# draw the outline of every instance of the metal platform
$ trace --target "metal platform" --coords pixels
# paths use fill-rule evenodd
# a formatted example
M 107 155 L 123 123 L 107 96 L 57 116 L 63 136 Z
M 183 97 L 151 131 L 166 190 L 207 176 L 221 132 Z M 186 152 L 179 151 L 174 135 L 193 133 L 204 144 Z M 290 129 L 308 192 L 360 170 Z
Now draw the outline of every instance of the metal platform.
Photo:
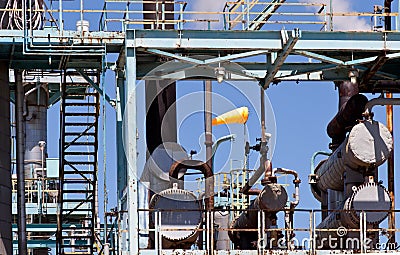
M 321 8 L 316 11 L 312 10 L 297 15 L 306 16 L 309 20 L 299 20 L 295 13 L 277 13 L 268 8 L 271 4 L 261 1 L 243 1 L 229 2 L 225 10 L 213 12 L 186 11 L 187 2 L 176 2 L 175 20 L 158 19 L 144 20 L 142 10 L 135 8 L 144 1 L 106 0 L 103 9 L 95 10 L 74 9 L 69 11 L 62 8 L 62 0 L 50 13 L 57 16 L 56 26 L 35 30 L 26 27 L 22 30 L 0 30 L 0 59 L 8 61 L 10 69 L 34 70 L 31 79 L 50 84 L 50 105 L 60 100 L 59 77 L 54 78 L 53 74 L 66 70 L 74 76 L 71 83 L 89 83 L 101 95 L 105 95 L 91 78 L 82 74 L 96 70 L 103 72 L 110 70 L 115 72 L 117 97 L 106 99 L 116 108 L 117 124 L 116 128 L 118 165 L 117 169 L 119 208 L 122 212 L 119 240 L 122 254 L 207 254 L 205 250 L 194 251 L 174 250 L 140 250 L 136 241 L 139 237 L 138 222 L 138 207 L 137 166 L 126 162 L 137 162 L 136 118 L 132 117 L 123 124 L 123 115 L 136 116 L 135 88 L 138 80 L 171 80 L 200 79 L 215 77 L 215 68 L 221 66 L 226 68 L 225 80 L 255 80 L 264 88 L 285 81 L 334 81 L 347 80 L 354 75 L 359 78 L 361 92 L 400 92 L 400 72 L 399 66 L 400 50 L 399 13 L 389 14 L 395 19 L 396 27 L 394 31 L 345 32 L 339 31 L 329 31 L 332 26 L 329 21 L 335 14 L 329 12 L 324 4 L 315 5 Z M 89 13 L 97 13 L 100 18 L 99 31 L 84 32 L 63 26 L 67 13 L 80 13 L 79 21 Z M 260 254 L 256 251 L 232 250 L 228 251 L 215 251 L 215 254 Z M 310 254 L 309 250 L 295 251 L 271 251 L 270 254 Z M 143 29 L 143 25 L 165 28 L 167 24 L 175 25 L 175 30 Z M 106 63 L 106 56 L 119 54 L 117 62 Z M 354 13 L 349 15 L 371 17 L 384 17 L 369 13 Z M 342 251 L 319 251 L 315 254 L 342 253 Z M 49 212 L 56 214 L 56 207 L 49 203 Z M 207 15 L 212 17 L 204 19 L 195 19 L 196 15 Z M 257 31 L 261 26 L 273 26 L 267 30 Z M 168 70 L 159 67 L 169 61 Z M 286 3 L 288 8 L 302 4 Z M 224 24 L 214 30 L 212 24 Z M 193 78 L 194 71 L 203 75 Z M 27 213 L 36 211 L 36 204 Z M 281 17 L 293 17 L 284 22 Z M 288 30 L 280 30 L 284 23 Z M 123 130 L 124 124 L 129 126 L 129 130 Z M 272 1 L 283 6 L 282 1 Z M 163 15 L 169 12 L 158 10 Z M 195 24 L 201 24 L 202 28 L 198 28 Z M 304 8 L 310 5 L 302 3 Z

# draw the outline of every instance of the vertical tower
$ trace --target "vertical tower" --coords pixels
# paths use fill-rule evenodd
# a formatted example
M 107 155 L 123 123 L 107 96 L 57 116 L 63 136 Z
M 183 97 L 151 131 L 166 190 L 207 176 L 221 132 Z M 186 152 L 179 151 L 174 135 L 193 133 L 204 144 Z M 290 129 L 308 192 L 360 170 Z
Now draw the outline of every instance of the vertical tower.
M 10 101 L 9 78 L 9 71 L 8 62 L 4 61 L 0 61 L 0 86 L 2 93 L 0 93 L 0 170 L 0 212 L 1 210 L 0 219 L 0 254 L 8 255 L 12 255 L 12 232 L 11 221 L 12 217 L 11 204 L 11 156 L 10 111 Z

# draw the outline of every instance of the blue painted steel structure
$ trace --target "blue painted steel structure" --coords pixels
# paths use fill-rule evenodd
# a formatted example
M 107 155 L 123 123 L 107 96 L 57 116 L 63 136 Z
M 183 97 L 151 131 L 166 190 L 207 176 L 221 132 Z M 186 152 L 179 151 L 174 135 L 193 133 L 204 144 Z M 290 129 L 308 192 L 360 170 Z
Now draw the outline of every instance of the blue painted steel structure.
M 220 64 L 224 66 L 229 74 L 225 79 L 240 80 L 257 79 L 264 88 L 283 81 L 336 81 L 349 79 L 349 72 L 358 71 L 361 92 L 400 92 L 399 82 L 400 72 L 398 68 L 400 55 L 400 32 L 383 31 L 379 32 L 338 32 L 290 30 L 286 31 L 231 31 L 170 30 L 166 31 L 158 30 L 129 29 L 130 22 L 127 16 L 122 30 L 117 32 L 100 31 L 83 33 L 79 31 L 59 30 L 53 28 L 34 31 L 0 30 L 0 57 L 9 60 L 11 69 L 44 70 L 60 71 L 61 67 L 74 71 L 76 76 L 81 76 L 99 92 L 103 94 L 100 88 L 83 71 L 96 69 L 103 73 L 103 55 L 119 53 L 118 60 L 114 67 L 116 82 L 117 97 L 113 99 L 107 96 L 106 100 L 116 108 L 117 127 L 116 125 L 118 166 L 117 171 L 119 210 L 123 212 L 119 248 L 122 254 L 139 254 L 138 239 L 138 171 L 136 165 L 137 150 L 136 115 L 136 82 L 141 79 L 163 79 L 180 80 L 191 76 L 187 74 L 191 69 L 204 68 L 204 77 L 211 77 L 215 75 L 214 68 Z M 151 73 L 154 69 L 162 64 L 158 57 L 177 60 L 165 72 Z M 235 70 L 231 68 L 230 61 L 234 61 L 243 66 L 245 70 Z M 257 62 L 249 62 L 241 59 L 252 56 L 264 56 Z M 193 57 L 205 53 L 212 58 L 199 60 Z M 289 62 L 290 56 L 301 56 L 303 61 Z M 58 100 L 59 94 L 54 93 L 54 98 L 50 98 L 52 104 Z M 182 28 L 183 12 L 176 23 Z M 152 253 L 152 251 L 139 251 L 143 254 Z

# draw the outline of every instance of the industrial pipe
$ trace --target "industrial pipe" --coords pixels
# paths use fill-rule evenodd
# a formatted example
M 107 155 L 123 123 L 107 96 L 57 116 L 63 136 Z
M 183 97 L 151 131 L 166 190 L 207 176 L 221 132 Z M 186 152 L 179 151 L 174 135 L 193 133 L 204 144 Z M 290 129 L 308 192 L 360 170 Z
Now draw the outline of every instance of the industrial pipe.
M 290 205 L 291 204 L 290 208 L 292 209 L 296 207 L 299 203 L 300 200 L 299 185 L 301 182 L 301 181 L 298 177 L 298 173 L 294 170 L 282 168 L 274 168 L 272 172 L 272 176 L 274 176 L 278 173 L 280 174 L 284 174 L 293 175 L 294 179 L 293 182 L 295 186 L 295 191 L 294 195 L 295 201 L 291 201 Z
M 394 154 L 394 148 L 393 148 L 388 160 L 387 167 L 388 190 L 391 200 L 391 207 L 395 209 L 395 195 L 394 188 L 395 190 L 394 177 L 395 179 L 394 173 L 395 169 Z M 387 125 L 388 129 L 392 136 L 393 142 L 394 140 L 393 134 L 394 136 L 393 127 L 393 106 L 391 105 L 387 105 L 386 108 L 387 121 Z M 395 212 L 393 211 L 389 213 L 388 223 L 388 227 L 391 229 L 395 229 L 396 228 L 395 219 Z M 396 232 L 389 232 L 390 236 L 391 234 L 390 240 L 391 244 L 396 242 L 396 235 L 395 237 Z M 392 98 L 392 93 L 386 93 L 386 97 L 388 98 Z
M 276 213 L 284 208 L 288 198 L 286 190 L 282 185 L 275 183 L 267 183 L 262 191 L 251 203 L 244 213 L 243 211 L 231 224 L 230 228 L 236 230 L 236 231 L 229 231 L 228 233 L 231 240 L 236 246 L 242 249 L 251 249 L 252 245 L 251 243 L 257 240 L 257 231 L 255 231 L 258 227 L 258 214 L 260 210 L 266 211 L 266 218 L 264 223 L 266 228 L 269 228 L 269 226 L 276 225 Z M 269 231 L 267 235 L 268 237 L 271 233 Z M 245 231 L 237 231 L 241 229 Z M 249 229 L 255 229 L 252 231 Z
M 365 104 L 364 115 L 365 117 L 370 118 L 372 117 L 372 108 L 377 105 L 400 105 L 400 98 L 386 98 L 378 97 L 380 98 L 375 98 L 367 102 L 366 106 Z
M 246 195 L 251 195 L 250 193 L 254 194 L 252 193 L 255 193 L 250 191 L 250 190 L 252 187 L 262 175 L 263 174 L 266 176 L 268 176 L 272 174 L 272 165 L 270 160 L 266 160 L 263 165 L 260 158 L 260 165 L 259 167 L 249 179 L 241 189 L 240 192 Z
M 285 225 L 286 231 L 285 229 L 286 237 L 286 242 L 289 248 L 290 239 L 291 240 L 293 236 L 294 238 L 293 229 L 294 213 L 294 209 L 296 208 L 299 203 L 300 199 L 299 185 L 302 181 L 298 178 L 298 174 L 296 171 L 288 169 L 282 168 L 275 168 L 272 173 L 273 177 L 277 174 L 286 174 L 293 175 L 294 179 L 293 182 L 295 186 L 294 201 L 290 201 L 290 205 L 289 208 L 286 208 L 285 213 Z
M 317 156 L 322 155 L 329 156 L 333 153 L 322 151 L 318 151 L 314 153 L 311 158 L 311 162 L 310 166 L 311 174 L 314 174 L 315 172 L 315 160 Z
M 17 184 L 17 191 L 18 231 L 18 254 L 27 254 L 26 220 L 25 193 L 25 170 L 24 172 L 25 142 L 24 119 L 23 114 L 24 94 L 24 90 L 22 82 L 22 70 L 15 70 L 16 98 L 16 138 L 17 142 L 16 153 Z
M 204 176 L 209 179 L 207 184 L 207 178 L 206 180 L 206 184 L 205 191 L 207 196 L 210 200 L 206 209 L 211 211 L 214 207 L 214 177 L 212 173 L 213 171 L 213 156 L 212 147 L 213 143 L 212 138 L 212 84 L 211 80 L 206 80 L 204 83 L 204 109 L 205 107 L 204 116 L 205 142 L 206 150 L 206 163 L 211 171 L 211 175 L 210 173 L 209 176 Z
M 377 167 L 385 162 L 389 156 L 393 146 L 392 136 L 386 126 L 381 123 L 372 120 L 368 120 L 353 127 L 347 138 L 345 140 L 332 154 L 326 161 L 318 166 L 315 171 L 318 189 L 326 192 L 328 189 L 340 191 L 344 191 L 343 174 L 347 168 L 356 171 L 361 171 L 371 167 Z
M 213 173 L 211 169 L 208 164 L 202 161 L 198 160 L 180 160 L 182 161 L 177 161 L 172 164 L 169 173 L 171 184 L 172 185 L 177 182 L 179 173 L 181 170 L 192 169 L 198 170 L 202 172 L 205 178 L 206 194 L 205 200 L 206 202 L 206 210 L 211 210 L 214 205 L 214 192 L 213 187 L 211 190 L 211 183 L 214 187 Z
M 339 144 L 344 139 L 349 128 L 353 127 L 357 122 L 357 120 L 362 120 L 362 115 L 364 111 L 365 106 L 368 100 L 364 95 L 360 94 L 356 94 L 349 98 L 349 100 L 344 103 L 336 115 L 330 122 L 327 127 L 327 132 L 330 138 L 334 140 L 338 140 Z
M 212 149 L 212 160 L 214 166 L 214 162 L 215 154 L 220 144 L 226 141 L 234 141 L 236 137 L 236 135 L 235 134 L 232 134 L 228 135 L 221 137 L 213 144 Z

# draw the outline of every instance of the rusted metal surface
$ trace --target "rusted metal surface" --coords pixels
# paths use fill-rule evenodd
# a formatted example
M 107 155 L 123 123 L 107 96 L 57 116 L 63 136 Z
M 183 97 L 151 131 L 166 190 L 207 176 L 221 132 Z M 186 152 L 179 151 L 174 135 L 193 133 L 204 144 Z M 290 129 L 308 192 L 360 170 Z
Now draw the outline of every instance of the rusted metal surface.
M 327 133 L 332 139 L 333 144 L 337 146 L 345 139 L 347 131 L 356 124 L 358 119 L 362 119 L 362 115 L 364 107 L 368 100 L 365 96 L 359 94 L 358 85 L 349 81 L 344 81 L 337 84 L 339 91 L 339 110 L 335 117 L 331 120 L 327 127 Z
M 244 249 L 251 249 L 255 247 L 254 243 L 257 239 L 258 241 L 256 232 L 246 232 L 248 231 L 241 232 L 241 230 L 252 229 L 256 229 L 258 225 L 269 229 L 272 225 L 276 225 L 277 218 L 276 213 L 285 207 L 288 197 L 285 189 L 281 184 L 271 183 L 265 185 L 262 191 L 250 205 L 247 211 L 242 212 L 231 224 L 231 229 L 238 230 L 235 232 L 231 231 L 228 233 L 231 240 L 237 248 Z M 259 210 L 266 214 L 264 221 L 259 222 L 258 217 Z M 272 233 L 268 233 L 268 235 Z
M 204 117 L 205 143 L 206 151 L 206 163 L 211 171 L 212 173 L 208 177 L 210 183 L 207 186 L 207 178 L 206 181 L 206 189 L 205 191 L 208 196 L 214 198 L 214 181 L 213 172 L 212 147 L 213 143 L 212 138 L 212 81 L 207 79 L 204 83 L 204 110 L 205 108 Z M 214 199 L 212 199 L 212 204 L 210 200 L 207 208 L 211 210 L 214 208 Z
M 394 191 L 395 187 L 394 180 L 394 170 L 395 172 L 394 163 L 394 146 L 393 144 L 393 148 L 388 159 L 387 167 L 388 189 L 391 201 L 391 208 L 395 208 L 395 195 Z M 392 137 L 394 141 L 393 132 L 393 106 L 391 105 L 387 105 L 386 108 L 387 127 L 392 136 Z M 396 228 L 395 219 L 395 213 L 390 211 L 389 215 L 388 224 L 390 229 L 394 229 Z M 388 233 L 391 235 L 390 240 L 391 243 L 395 243 L 396 238 L 395 237 L 395 232 L 391 231 Z M 392 93 L 386 93 L 386 98 L 392 98 Z
M 211 169 L 208 164 L 202 161 L 198 160 L 181 160 L 183 161 L 178 161 L 172 164 L 169 173 L 170 177 L 174 179 L 171 181 L 173 181 L 178 179 L 178 175 L 180 171 L 180 170 L 187 169 L 193 169 L 198 170 L 202 172 L 206 180 L 206 198 L 205 196 L 206 204 L 206 208 L 207 210 L 211 210 L 213 209 L 214 201 L 214 194 L 213 190 L 209 189 L 211 184 L 213 188 L 213 173 Z

